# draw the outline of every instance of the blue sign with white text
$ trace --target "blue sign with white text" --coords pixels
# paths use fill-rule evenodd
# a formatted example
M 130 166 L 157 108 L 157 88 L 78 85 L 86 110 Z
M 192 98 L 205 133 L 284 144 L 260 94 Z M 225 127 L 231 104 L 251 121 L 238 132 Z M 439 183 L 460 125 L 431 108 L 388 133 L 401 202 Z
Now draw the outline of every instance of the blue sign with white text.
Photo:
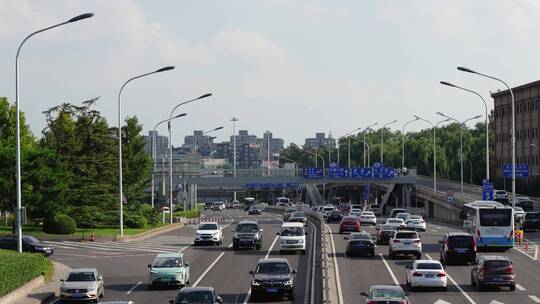
M 516 164 L 515 173 L 516 178 L 528 178 L 529 176 L 529 165 L 527 164 Z M 513 177 L 512 176 L 512 164 L 504 164 L 503 167 L 503 173 L 504 177 L 509 178 Z
M 303 176 L 306 178 L 322 178 L 323 176 L 323 169 L 321 168 L 304 168 L 303 171 Z
M 331 178 L 348 178 L 349 176 L 349 168 L 345 167 L 331 167 L 330 169 L 329 167 L 328 176 Z
M 493 183 L 489 182 L 489 180 L 485 180 L 485 178 L 482 183 L 482 189 L 483 187 L 482 195 L 482 199 L 485 200 L 493 200 L 494 198 L 494 187 Z
M 351 177 L 354 178 L 371 178 L 372 176 L 372 172 L 371 168 L 351 168 Z

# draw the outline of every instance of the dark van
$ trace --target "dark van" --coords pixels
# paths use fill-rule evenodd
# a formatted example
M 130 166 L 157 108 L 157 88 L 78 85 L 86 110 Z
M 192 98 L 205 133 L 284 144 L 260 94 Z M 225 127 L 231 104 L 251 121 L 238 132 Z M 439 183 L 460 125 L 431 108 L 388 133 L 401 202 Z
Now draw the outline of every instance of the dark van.
M 470 234 L 463 232 L 451 232 L 449 233 L 445 233 L 441 241 L 439 241 L 440 247 L 440 259 L 441 263 L 446 264 L 461 262 L 468 263 L 474 263 L 476 256 L 477 250 L 476 243 L 474 237 Z

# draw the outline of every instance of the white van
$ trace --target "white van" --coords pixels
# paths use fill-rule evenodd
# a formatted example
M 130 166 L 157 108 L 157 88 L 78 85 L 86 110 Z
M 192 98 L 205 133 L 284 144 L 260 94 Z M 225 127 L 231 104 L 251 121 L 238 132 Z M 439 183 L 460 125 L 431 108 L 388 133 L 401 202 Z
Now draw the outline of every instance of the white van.
M 304 254 L 306 250 L 306 236 L 307 232 L 305 231 L 303 223 L 295 222 L 286 222 L 282 224 L 281 231 L 277 233 L 280 237 L 280 253 L 287 251 L 301 251 L 302 254 Z

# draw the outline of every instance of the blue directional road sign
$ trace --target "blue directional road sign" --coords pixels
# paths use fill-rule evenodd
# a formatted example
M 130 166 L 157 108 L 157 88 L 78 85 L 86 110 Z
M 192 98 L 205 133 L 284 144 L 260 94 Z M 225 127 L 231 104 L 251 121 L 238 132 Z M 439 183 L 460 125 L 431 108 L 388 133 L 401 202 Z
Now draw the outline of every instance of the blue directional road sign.
M 349 176 L 349 168 L 347 167 L 333 167 L 329 168 L 328 176 L 331 178 L 348 178 Z
M 372 176 L 372 168 L 351 168 L 351 177 L 354 178 L 371 178 Z
M 368 201 L 369 199 L 370 188 L 370 184 L 365 184 L 364 186 L 363 197 L 364 201 Z
M 482 195 L 482 199 L 485 200 L 493 200 L 494 198 L 494 188 L 493 183 L 491 183 L 487 180 L 483 180 L 482 187 L 483 188 Z
M 304 168 L 303 171 L 303 176 L 306 178 L 322 178 L 323 176 L 323 169 L 321 168 Z
M 528 178 L 529 176 L 529 165 L 527 164 L 516 164 L 515 172 L 516 178 Z M 509 178 L 513 177 L 512 176 L 512 164 L 505 164 L 504 163 L 503 168 L 504 177 Z

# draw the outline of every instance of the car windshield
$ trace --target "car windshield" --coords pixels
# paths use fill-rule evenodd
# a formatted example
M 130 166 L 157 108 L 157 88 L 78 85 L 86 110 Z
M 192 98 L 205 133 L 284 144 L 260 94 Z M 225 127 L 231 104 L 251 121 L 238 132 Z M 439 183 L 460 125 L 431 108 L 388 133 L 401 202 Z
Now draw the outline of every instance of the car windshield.
M 416 265 L 416 269 L 427 269 L 429 270 L 442 269 L 442 268 L 441 264 L 437 263 L 419 263 Z
M 540 213 L 526 213 L 526 219 L 539 219 L 540 217 Z
M 370 235 L 366 233 L 364 234 L 365 233 L 362 233 L 358 234 L 352 234 L 351 239 L 354 240 L 371 240 L 371 236 Z
M 470 247 L 474 245 L 474 241 L 472 236 L 462 235 L 464 236 L 452 236 L 448 238 L 448 245 L 452 247 L 466 247 L 464 248 Z
M 218 230 L 218 228 L 217 224 L 201 224 L 200 226 L 199 224 L 198 230 Z
M 333 211 L 329 214 L 333 216 L 340 215 L 341 215 L 341 212 L 339 211 Z
M 25 236 L 24 239 L 25 242 L 28 243 L 39 243 L 39 240 L 36 238 L 32 236 Z
M 210 291 L 193 291 L 195 292 L 180 293 L 176 302 L 176 303 L 187 304 L 195 303 L 212 304 L 215 302 L 214 296 L 212 292 Z
M 66 281 L 71 282 L 86 282 L 95 281 L 95 276 L 94 272 L 73 272 L 69 274 L 66 280 Z
M 403 223 L 403 220 L 399 219 L 390 219 L 386 222 L 393 224 L 398 223 Z
M 505 267 L 510 266 L 510 262 L 506 260 L 488 260 L 484 262 L 484 266 L 489 267 Z
M 421 220 L 410 220 L 406 223 L 415 224 L 421 224 Z
M 182 266 L 182 262 L 181 258 L 177 257 L 157 257 L 154 261 L 151 267 L 158 268 L 176 267 L 180 267 Z
M 295 212 L 297 213 L 293 213 L 292 216 L 295 217 L 303 217 L 305 216 L 304 213 L 300 212 Z
M 371 294 L 371 298 L 403 298 L 403 294 L 401 290 L 397 289 L 374 289 Z
M 400 232 L 396 234 L 396 238 L 409 239 L 414 239 L 418 238 L 418 236 L 416 232 Z
M 515 207 L 514 210 L 519 212 L 523 212 L 523 209 L 520 207 Z
M 288 264 L 283 262 L 269 262 L 267 263 L 261 263 L 257 266 L 256 273 L 261 274 L 289 274 L 290 270 Z
M 510 209 L 492 209 L 479 209 L 480 219 L 480 226 L 510 226 L 512 210 Z
M 381 230 L 384 231 L 395 231 L 398 229 L 394 226 L 382 226 Z
M 335 209 L 332 207 L 325 207 L 324 206 L 323 211 L 331 211 Z
M 239 232 L 258 232 L 259 228 L 258 228 L 257 224 L 240 224 L 236 227 L 236 231 Z
M 281 231 L 281 236 L 300 236 L 304 235 L 304 232 L 302 227 L 283 227 Z
M 412 219 L 422 219 L 422 216 L 418 215 L 410 215 L 409 218 Z

